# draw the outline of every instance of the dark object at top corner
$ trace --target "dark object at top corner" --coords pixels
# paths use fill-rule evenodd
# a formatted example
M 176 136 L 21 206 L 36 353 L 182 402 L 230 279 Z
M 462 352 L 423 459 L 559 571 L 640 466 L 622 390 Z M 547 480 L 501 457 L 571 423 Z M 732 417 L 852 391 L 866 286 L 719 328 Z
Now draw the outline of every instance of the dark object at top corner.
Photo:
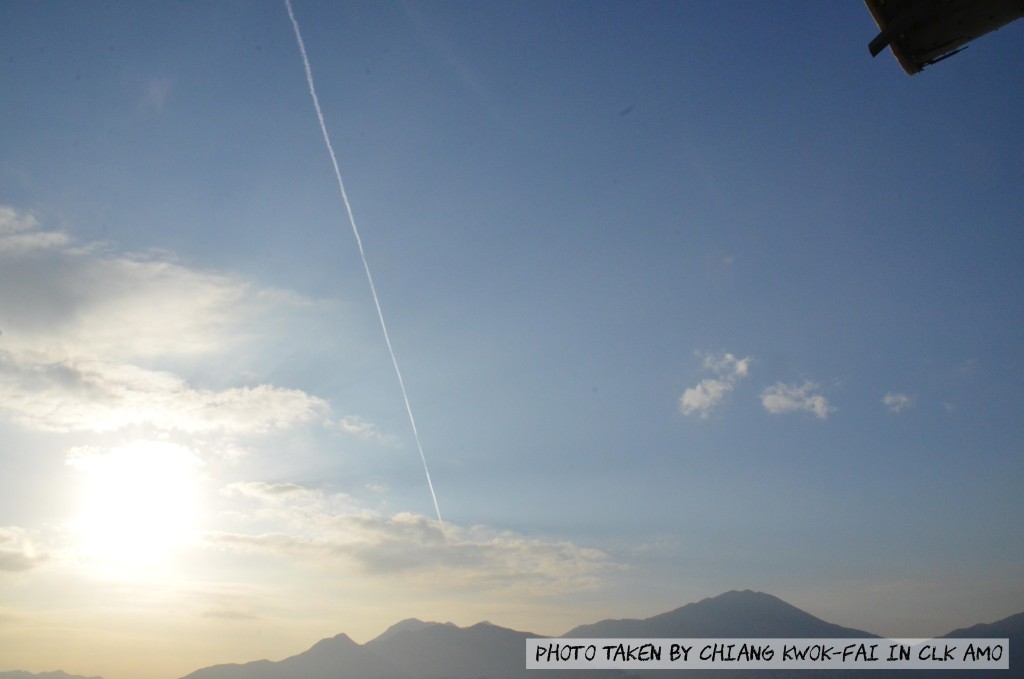
M 869 45 L 870 54 L 875 57 L 888 46 L 905 71 L 910 75 L 918 73 L 925 67 L 949 57 L 966 48 L 967 43 L 1024 16 L 1024 0 L 864 0 L 881 32 Z

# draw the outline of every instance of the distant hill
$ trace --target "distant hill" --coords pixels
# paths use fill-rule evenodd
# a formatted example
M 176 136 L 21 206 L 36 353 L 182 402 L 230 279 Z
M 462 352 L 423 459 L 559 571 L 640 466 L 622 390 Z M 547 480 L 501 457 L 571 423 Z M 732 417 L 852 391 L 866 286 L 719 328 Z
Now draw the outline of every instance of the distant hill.
M 991 674 L 995 677 L 1010 679 L 1017 679 L 1024 676 L 1024 611 L 993 623 L 983 624 L 977 624 L 967 628 L 957 629 L 943 636 L 947 638 L 962 638 L 967 639 L 976 638 L 1009 638 L 1010 651 L 1010 670 L 1005 673 L 997 672 L 993 673 L 961 671 L 948 671 L 941 674 L 942 679 L 964 679 Z M 912 677 L 909 673 L 905 679 L 915 679 L 926 676 L 926 672 L 915 672 Z
M 746 590 L 728 592 L 645 619 L 607 620 L 574 628 L 565 634 L 565 638 L 862 638 L 876 635 L 826 622 L 769 594 Z M 839 679 L 883 679 L 883 673 L 874 669 L 870 675 L 844 669 L 839 675 L 825 671 L 801 670 L 716 670 L 712 671 L 680 670 L 649 670 L 632 672 L 629 679 L 681 679 L 687 677 L 706 677 L 710 679 L 821 679 L 828 677 Z
M 103 679 L 97 676 L 87 677 L 79 675 L 72 675 L 60 670 L 55 671 L 38 673 L 31 673 L 24 671 L 0 671 L 0 679 Z
M 997 622 L 986 624 L 978 624 L 968 628 L 957 629 L 945 635 L 946 638 L 1009 638 L 1012 642 L 1016 639 L 1019 643 L 1024 641 L 1024 612 L 1007 617 Z
M 399 622 L 366 644 L 358 644 L 344 634 L 321 640 L 305 651 L 279 661 L 259 660 L 247 663 L 217 665 L 197 670 L 182 679 L 587 679 L 591 672 L 568 670 L 525 670 L 525 640 L 540 635 L 504 628 L 485 622 L 463 628 L 450 624 L 410 619 Z M 606 620 L 573 628 L 563 638 L 840 638 L 873 637 L 877 635 L 823 621 L 769 594 L 747 591 L 732 591 L 644 619 Z M 996 622 L 954 630 L 945 638 L 1010 638 L 1011 668 L 1008 672 L 848 670 L 821 671 L 719 670 L 624 671 L 600 670 L 601 679 L 815 679 L 965 679 L 971 675 L 996 679 L 1024 679 L 1024 612 Z M 23 672 L 0 672 L 0 679 L 101 679 L 75 676 L 60 671 L 38 674 Z
M 525 670 L 525 640 L 538 635 L 481 623 L 463 629 L 452 624 L 410 619 L 399 622 L 368 643 L 359 645 L 343 634 L 319 642 L 308 650 L 277 662 L 264 660 L 243 664 L 219 665 L 198 670 L 182 679 L 586 679 L 587 672 L 567 670 Z M 825 622 L 771 595 L 747 590 L 730 592 L 645 619 L 606 620 L 573 628 L 563 638 L 841 638 L 874 637 L 878 635 Z M 914 679 L 960 679 L 968 674 L 956 671 L 895 671 L 873 670 L 800 671 L 734 670 L 696 671 L 692 670 L 627 672 L 606 670 L 600 672 L 601 679 L 682 679 L 690 676 L 711 679 Z M 1024 613 L 997 622 L 952 632 L 946 637 L 1011 638 L 1011 649 L 1021 649 Z M 1011 671 L 994 673 L 992 679 L 1024 679 L 1024 674 L 1011 659 Z
M 647 619 L 606 620 L 596 623 L 577 627 L 562 636 L 566 638 L 846 638 L 878 636 L 863 631 L 844 627 L 823 621 L 769 594 L 745 590 L 728 592 L 713 598 L 708 598 Z
M 366 648 L 388 658 L 399 670 L 394 676 L 439 677 L 505 677 L 518 676 L 525 656 L 525 639 L 538 635 L 512 630 L 487 623 L 481 623 L 465 628 L 434 623 L 417 629 L 402 629 L 388 636 L 387 632 L 367 643 Z
M 363 645 L 357 644 L 343 634 L 319 642 L 304 652 L 277 662 L 264 660 L 243 664 L 220 665 L 198 670 L 184 679 L 451 679 L 462 677 L 468 678 L 510 679 L 524 676 L 525 640 L 538 635 L 513 630 L 486 623 L 461 628 L 449 623 L 430 623 L 412 619 L 396 624 L 379 636 Z

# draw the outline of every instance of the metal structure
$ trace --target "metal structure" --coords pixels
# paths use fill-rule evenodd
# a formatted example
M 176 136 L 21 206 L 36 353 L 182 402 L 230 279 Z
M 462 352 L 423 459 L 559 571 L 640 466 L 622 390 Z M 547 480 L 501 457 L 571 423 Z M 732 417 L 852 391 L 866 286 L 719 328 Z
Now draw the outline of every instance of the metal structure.
M 925 67 L 949 57 L 965 49 L 968 43 L 981 36 L 1024 16 L 1024 0 L 864 0 L 881 32 L 869 43 L 869 52 L 875 57 L 888 46 L 905 71 L 910 75 L 918 73 Z

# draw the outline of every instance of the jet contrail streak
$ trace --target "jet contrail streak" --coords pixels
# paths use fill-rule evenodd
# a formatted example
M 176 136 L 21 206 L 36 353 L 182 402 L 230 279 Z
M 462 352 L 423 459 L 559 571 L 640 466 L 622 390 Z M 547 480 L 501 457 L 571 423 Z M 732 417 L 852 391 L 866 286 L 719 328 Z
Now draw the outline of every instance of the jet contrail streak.
M 290 0 L 284 0 L 305 68 L 306 79 L 320 127 L 337 181 L 338 186 L 359 251 L 385 340 L 402 394 L 416 444 L 422 461 L 425 474 L 439 523 L 443 529 L 444 525 L 433 485 L 402 375 L 391 342 L 366 255 L 351 207 L 317 96 L 309 61 L 299 26 L 294 14 Z

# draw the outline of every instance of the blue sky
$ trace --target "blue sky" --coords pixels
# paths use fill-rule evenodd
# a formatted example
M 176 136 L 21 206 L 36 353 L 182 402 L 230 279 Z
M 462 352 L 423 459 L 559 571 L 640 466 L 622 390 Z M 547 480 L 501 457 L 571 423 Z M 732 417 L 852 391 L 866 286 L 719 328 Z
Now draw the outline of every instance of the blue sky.
M 765 7 L 734 3 L 313 3 L 295 2 L 323 110 L 414 411 L 445 523 L 439 527 L 410 426 L 312 105 L 283 3 L 5 3 L 0 6 L 0 619 L 0 669 L 63 670 L 112 678 L 180 676 L 205 664 L 283 657 L 342 630 L 362 642 L 404 617 L 499 624 L 553 635 L 604 617 L 647 616 L 733 588 L 765 590 L 832 622 L 899 637 L 926 636 L 1024 611 L 1022 513 L 1024 246 L 1021 25 L 1010 25 L 911 79 L 887 52 L 871 60 L 866 48 L 877 29 L 863 4 L 792 2 Z

